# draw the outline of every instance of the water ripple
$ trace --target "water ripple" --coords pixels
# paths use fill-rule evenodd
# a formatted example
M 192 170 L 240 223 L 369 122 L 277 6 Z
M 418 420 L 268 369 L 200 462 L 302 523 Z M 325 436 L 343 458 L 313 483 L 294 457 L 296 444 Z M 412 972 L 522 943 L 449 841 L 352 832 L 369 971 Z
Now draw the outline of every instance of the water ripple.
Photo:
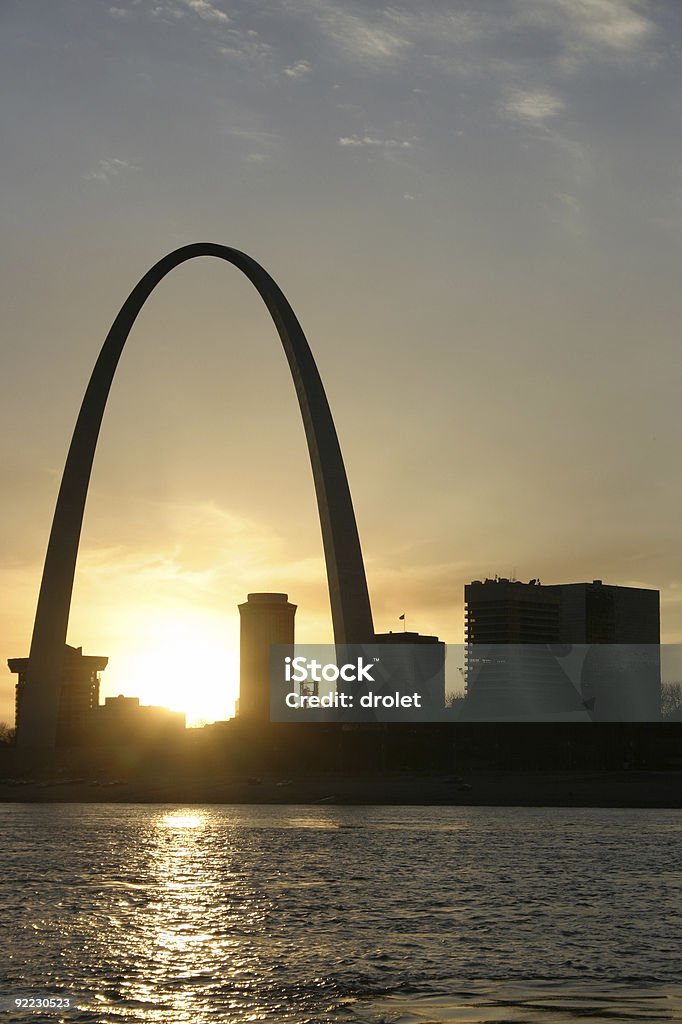
M 274 1021 L 321 1024 L 345 1021 L 544 1022 L 626 1020 L 680 1020 L 678 943 L 682 928 L 682 856 L 679 811 L 486 808 L 204 807 L 8 804 L 0 806 L 3 841 L 2 899 L 4 944 L 2 991 L 25 996 L 63 991 L 78 993 L 81 1010 L 61 1019 L 88 1022 L 219 1022 Z M 10 1012 L 5 1020 L 28 1020 Z

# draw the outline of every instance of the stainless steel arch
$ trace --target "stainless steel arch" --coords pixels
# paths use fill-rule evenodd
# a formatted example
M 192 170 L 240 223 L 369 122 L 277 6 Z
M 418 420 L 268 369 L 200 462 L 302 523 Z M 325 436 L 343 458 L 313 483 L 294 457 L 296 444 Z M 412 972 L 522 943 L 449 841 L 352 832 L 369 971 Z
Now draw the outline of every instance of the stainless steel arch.
M 375 634 L 360 543 L 349 487 L 334 423 L 319 373 L 301 326 L 282 291 L 262 267 L 244 252 L 215 243 L 195 243 L 178 249 L 164 257 L 148 271 L 133 290 L 112 325 L 96 363 L 82 403 L 64 469 L 46 555 L 31 644 L 27 684 L 23 695 L 21 722 L 17 737 L 18 746 L 49 750 L 54 747 L 61 672 L 81 528 L 96 445 L 109 391 L 122 350 L 139 312 L 156 285 L 177 265 L 200 256 L 218 257 L 240 269 L 258 290 L 277 328 L 288 361 L 301 410 L 313 474 L 323 540 L 335 640 L 337 644 L 371 642 Z

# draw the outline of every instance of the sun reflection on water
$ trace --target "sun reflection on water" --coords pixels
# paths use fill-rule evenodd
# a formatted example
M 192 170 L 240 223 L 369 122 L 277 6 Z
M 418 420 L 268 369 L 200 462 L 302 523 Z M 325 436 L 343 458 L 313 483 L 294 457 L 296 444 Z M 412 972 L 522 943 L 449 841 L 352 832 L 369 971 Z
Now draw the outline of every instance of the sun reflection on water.
M 223 1013 L 222 1020 L 266 1019 L 247 1004 L 255 979 L 269 973 L 265 920 L 271 908 L 271 899 L 251 880 L 249 864 L 235 845 L 233 830 L 220 824 L 211 810 L 182 809 L 162 810 L 150 817 L 142 839 L 143 861 L 136 865 L 147 881 L 144 897 L 129 886 L 114 918 L 109 918 L 110 929 L 102 937 L 108 962 L 117 964 L 118 981 L 105 994 L 116 1015 L 136 1020 L 139 1011 L 164 1021 L 183 1022 L 191 1018 L 194 1024 L 214 1019 L 215 1012 Z
M 197 828 L 206 824 L 206 816 L 202 814 L 177 812 L 173 812 L 164 816 L 159 822 L 159 827 L 175 829 L 188 829 Z

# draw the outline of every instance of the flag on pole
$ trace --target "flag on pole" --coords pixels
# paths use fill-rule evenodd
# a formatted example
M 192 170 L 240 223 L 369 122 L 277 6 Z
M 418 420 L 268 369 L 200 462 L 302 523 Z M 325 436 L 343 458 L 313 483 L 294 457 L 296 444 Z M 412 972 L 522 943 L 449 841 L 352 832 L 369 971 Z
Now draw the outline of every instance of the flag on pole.
M 405 620 L 405 615 L 404 613 L 399 616 L 399 621 Z

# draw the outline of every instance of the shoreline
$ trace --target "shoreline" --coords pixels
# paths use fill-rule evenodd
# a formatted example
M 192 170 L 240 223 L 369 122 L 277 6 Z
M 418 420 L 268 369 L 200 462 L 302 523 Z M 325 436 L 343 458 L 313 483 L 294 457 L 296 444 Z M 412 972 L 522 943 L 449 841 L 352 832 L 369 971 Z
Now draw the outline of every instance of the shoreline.
M 472 772 L 459 776 L 450 775 L 382 774 L 343 776 L 336 774 L 290 777 L 270 775 L 248 779 L 241 775 L 226 776 L 216 779 L 136 779 L 107 781 L 82 779 L 30 780 L 0 779 L 0 803 L 100 803 L 243 804 L 372 806 L 508 806 L 531 807 L 682 808 L 682 771 L 596 771 L 571 773 L 505 772 Z

